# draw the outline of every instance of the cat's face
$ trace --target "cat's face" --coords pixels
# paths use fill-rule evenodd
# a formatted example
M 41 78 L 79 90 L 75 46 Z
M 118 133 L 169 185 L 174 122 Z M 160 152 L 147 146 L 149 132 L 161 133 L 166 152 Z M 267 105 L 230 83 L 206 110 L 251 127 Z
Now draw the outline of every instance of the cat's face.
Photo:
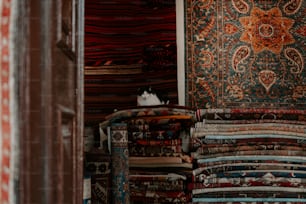
M 139 97 L 143 98 L 144 100 L 148 99 L 153 96 L 153 93 L 149 93 L 149 92 L 145 90 Z

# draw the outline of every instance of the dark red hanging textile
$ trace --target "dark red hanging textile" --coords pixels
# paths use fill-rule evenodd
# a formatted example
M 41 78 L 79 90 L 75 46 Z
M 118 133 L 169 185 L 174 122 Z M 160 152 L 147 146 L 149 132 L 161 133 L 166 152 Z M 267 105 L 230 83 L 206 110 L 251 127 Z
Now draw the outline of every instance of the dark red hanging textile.
M 119 0 L 115 1 L 96 0 L 86 1 L 85 10 L 85 65 L 90 66 L 98 66 L 111 62 L 111 64 L 131 64 L 146 63 L 144 59 L 148 49 L 154 47 L 163 47 L 166 51 L 168 47 L 176 46 L 176 25 L 175 0 L 161 1 L 152 0 L 146 1 L 142 0 L 134 1 Z M 176 63 L 176 56 L 174 58 Z

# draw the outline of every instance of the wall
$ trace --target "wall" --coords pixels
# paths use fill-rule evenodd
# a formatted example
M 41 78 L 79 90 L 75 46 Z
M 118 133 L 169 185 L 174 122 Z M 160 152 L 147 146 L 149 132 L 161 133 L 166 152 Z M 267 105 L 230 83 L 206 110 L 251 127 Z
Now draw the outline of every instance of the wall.
M 176 25 L 177 53 L 177 66 L 178 96 L 178 104 L 184 106 L 185 104 L 185 52 L 185 43 L 184 36 L 185 38 L 184 31 L 185 28 L 184 23 L 184 1 L 178 0 L 176 0 Z

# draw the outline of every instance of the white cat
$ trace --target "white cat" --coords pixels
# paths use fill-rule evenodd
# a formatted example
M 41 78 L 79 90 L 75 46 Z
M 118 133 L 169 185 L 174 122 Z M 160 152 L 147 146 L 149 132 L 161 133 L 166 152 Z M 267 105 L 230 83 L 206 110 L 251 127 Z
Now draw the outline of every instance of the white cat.
M 137 102 L 137 106 L 151 106 L 158 105 L 167 104 L 170 102 L 168 101 L 166 102 L 162 100 L 158 95 L 157 97 L 157 93 L 153 91 L 151 87 L 147 87 L 149 88 L 139 89 L 138 91 Z

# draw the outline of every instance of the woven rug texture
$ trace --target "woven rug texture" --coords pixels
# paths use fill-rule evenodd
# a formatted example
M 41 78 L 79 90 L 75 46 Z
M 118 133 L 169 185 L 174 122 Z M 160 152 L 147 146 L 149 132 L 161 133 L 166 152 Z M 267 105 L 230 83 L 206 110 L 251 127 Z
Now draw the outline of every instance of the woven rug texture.
M 305 109 L 306 95 L 305 65 L 306 31 L 306 19 L 305 15 L 306 1 L 301 0 L 291 1 L 279 0 L 275 1 L 261 0 L 256 1 L 244 0 L 214 0 L 187 0 L 185 5 L 186 65 L 186 105 L 191 107 L 207 109 L 214 108 L 240 108 Z

